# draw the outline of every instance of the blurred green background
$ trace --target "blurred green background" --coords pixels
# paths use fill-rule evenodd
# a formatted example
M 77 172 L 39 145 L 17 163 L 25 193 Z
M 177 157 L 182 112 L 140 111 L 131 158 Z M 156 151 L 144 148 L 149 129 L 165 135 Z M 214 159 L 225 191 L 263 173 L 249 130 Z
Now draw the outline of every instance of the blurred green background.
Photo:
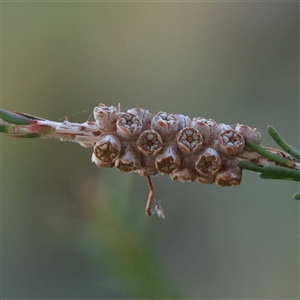
M 1 135 L 2 249 L 2 299 L 9 299 L 267 299 L 299 299 L 299 204 L 291 198 L 300 188 L 295 182 L 260 180 L 255 173 L 244 172 L 241 187 L 223 188 L 214 185 L 174 182 L 167 176 L 154 176 L 155 199 L 161 200 L 166 214 L 166 220 L 143 215 L 148 191 L 146 180 L 137 174 L 123 174 L 114 169 L 99 169 L 89 161 L 93 150 L 81 148 L 78 144 L 60 142 L 55 140 L 14 139 Z M 24 112 L 61 122 L 66 115 L 72 122 L 85 122 L 99 102 L 116 106 L 119 101 L 123 108 L 142 107 L 154 112 L 160 111 L 205 117 L 229 124 L 242 123 L 262 129 L 263 135 L 262 145 L 276 146 L 266 133 L 267 124 L 274 126 L 289 143 L 299 147 L 299 3 L 258 3 L 234 2 L 228 3 L 167 2 L 129 3 L 71 2 L 2 2 L 2 107 L 9 110 Z

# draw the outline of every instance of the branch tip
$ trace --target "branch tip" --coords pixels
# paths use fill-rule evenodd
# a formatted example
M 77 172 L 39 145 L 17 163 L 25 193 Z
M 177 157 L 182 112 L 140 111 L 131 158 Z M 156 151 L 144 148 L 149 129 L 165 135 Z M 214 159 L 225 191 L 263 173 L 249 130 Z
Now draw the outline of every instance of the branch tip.
M 268 131 L 268 132 L 275 142 L 285 151 L 297 159 L 300 159 L 300 151 L 285 142 L 282 138 L 278 132 L 274 127 L 270 126 L 269 125 L 267 129 Z
M 246 144 L 251 150 L 256 152 L 262 156 L 272 161 L 277 162 L 281 164 L 285 165 L 292 168 L 295 166 L 295 163 L 292 161 L 284 157 L 278 155 L 269 151 L 258 145 L 250 141 L 247 141 Z
M 0 109 L 0 118 L 6 122 L 9 123 L 17 125 L 29 125 L 31 124 L 31 120 L 23 116 L 16 113 L 11 112 L 3 109 Z
M 295 200 L 300 200 L 300 193 L 296 193 L 298 194 L 294 194 L 293 197 Z

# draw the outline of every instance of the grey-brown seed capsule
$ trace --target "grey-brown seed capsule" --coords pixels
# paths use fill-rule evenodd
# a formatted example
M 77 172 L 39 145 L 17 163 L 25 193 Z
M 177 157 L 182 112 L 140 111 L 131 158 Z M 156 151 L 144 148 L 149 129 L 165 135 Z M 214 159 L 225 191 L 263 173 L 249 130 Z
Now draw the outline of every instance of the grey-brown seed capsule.
M 213 131 L 215 140 L 216 139 L 217 139 L 221 132 L 227 130 L 233 130 L 232 126 L 222 123 L 217 123 L 215 127 L 214 125 Z
M 164 141 L 170 141 L 174 139 L 176 135 L 177 131 L 178 125 L 177 119 L 175 115 L 166 113 L 164 112 L 160 112 L 153 116 L 153 119 L 151 124 L 151 128 L 156 131 L 162 136 Z
M 185 167 L 180 169 L 176 171 L 175 171 L 170 174 L 171 179 L 175 181 L 178 180 L 182 181 L 183 182 L 187 181 L 192 182 L 196 180 L 197 174 L 195 170 L 189 168 L 185 168 Z
M 177 130 L 179 131 L 184 128 L 186 127 L 190 127 L 192 122 L 190 118 L 187 116 L 181 114 L 177 114 L 175 115 L 178 123 L 178 127 Z
M 203 139 L 201 133 L 196 129 L 192 127 L 187 127 L 185 128 L 184 128 L 178 133 L 177 140 L 178 149 L 183 153 L 186 154 L 191 154 L 197 152 L 201 147 L 203 143 Z
M 132 172 L 136 171 L 141 168 L 141 155 L 137 150 L 137 149 L 129 145 L 125 145 L 122 149 L 120 157 L 115 161 L 115 165 L 117 169 L 123 172 Z
M 137 140 L 137 146 L 139 151 L 143 154 L 149 156 L 156 155 L 162 148 L 162 139 L 160 135 L 156 132 L 153 130 L 148 130 L 141 133 Z
M 141 159 L 141 163 L 142 167 L 138 170 L 138 173 L 142 176 L 155 176 L 158 172 L 155 165 L 155 161 L 156 157 L 154 156 L 142 156 Z
M 99 140 L 94 147 L 93 155 L 92 158 L 92 162 L 96 162 L 94 163 L 99 167 L 113 167 L 114 165 L 114 161 L 119 157 L 121 149 L 121 143 L 119 139 L 115 136 L 113 135 L 105 135 L 99 138 Z
M 116 128 L 116 133 L 122 137 L 126 139 L 131 140 L 136 139 L 140 134 L 142 130 L 142 126 L 141 122 L 138 117 L 130 113 L 123 113 L 118 116 Z
M 245 141 L 242 135 L 238 133 L 234 130 L 223 130 L 219 135 L 218 140 L 219 144 L 219 148 L 224 154 L 229 156 L 233 156 L 237 155 L 243 151 L 245 145 Z
M 259 129 L 255 128 L 252 129 L 252 128 L 246 125 L 242 124 L 237 124 L 235 130 L 244 137 L 245 141 L 251 141 L 257 144 L 260 144 L 261 138 L 261 133 Z
M 196 155 L 195 162 L 195 168 L 197 171 L 199 176 L 202 177 L 210 177 L 216 174 L 221 168 L 221 159 L 218 153 L 215 149 L 211 148 L 207 148 L 202 151 Z
M 199 183 L 206 184 L 211 184 L 215 182 L 215 175 L 203 176 L 198 174 L 197 179 L 196 177 L 196 181 Z
M 138 117 L 139 119 L 142 123 L 142 131 L 149 130 L 151 129 L 151 121 L 153 117 L 151 113 L 147 110 L 146 110 L 139 108 L 132 108 L 134 109 L 129 109 L 127 112 L 132 114 Z
M 94 108 L 94 116 L 96 123 L 102 131 L 109 132 L 115 131 L 116 129 L 116 121 L 118 117 L 119 112 L 118 112 L 117 108 L 116 108 L 112 106 L 108 107 L 104 104 L 100 104 L 100 105 Z
M 227 160 L 223 162 L 221 170 L 216 174 L 215 181 L 217 184 L 224 187 L 229 186 L 238 186 L 241 182 L 242 176 L 242 172 L 239 166 L 238 167 L 238 162 L 234 160 Z
M 191 126 L 198 130 L 201 134 L 203 138 L 203 144 L 206 145 L 210 144 L 214 139 L 215 138 L 214 133 L 214 129 L 217 125 L 217 124 L 214 120 L 210 119 L 208 120 L 202 117 L 198 117 L 193 119 L 192 124 Z
M 176 170 L 178 170 L 180 166 L 180 155 L 178 151 L 174 146 L 170 145 L 168 145 L 163 149 L 162 153 L 157 156 L 155 163 L 157 169 L 160 173 L 165 174 L 169 174 Z

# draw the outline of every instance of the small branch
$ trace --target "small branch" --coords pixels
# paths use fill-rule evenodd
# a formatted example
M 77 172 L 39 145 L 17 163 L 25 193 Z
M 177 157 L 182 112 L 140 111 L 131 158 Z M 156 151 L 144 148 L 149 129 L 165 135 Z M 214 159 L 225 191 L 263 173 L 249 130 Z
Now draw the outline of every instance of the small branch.
M 12 137 L 27 138 L 37 137 L 46 139 L 47 138 L 59 139 L 63 141 L 70 141 L 79 143 L 82 147 L 92 147 L 98 140 L 101 132 L 95 122 L 88 121 L 84 123 L 73 123 L 66 121 L 60 123 L 22 113 L 14 113 L 1 109 L 0 110 L 0 116 L 4 122 L 0 126 L 0 132 L 7 133 Z
M 256 152 L 261 155 L 261 156 L 266 158 L 271 161 L 277 162 L 281 164 L 285 165 L 292 168 L 296 165 L 295 164 L 294 162 L 290 160 L 273 153 L 254 143 L 250 141 L 247 141 L 246 144 L 250 149 Z
M 79 143 L 82 147 L 94 147 L 92 161 L 99 167 L 114 167 L 124 172 L 137 172 L 146 178 L 149 189 L 145 212 L 148 217 L 155 212 L 160 216 L 164 216 L 162 207 L 158 204 L 151 210 L 153 199 L 154 191 L 150 176 L 154 176 L 158 173 L 170 175 L 173 180 L 192 181 L 209 184 L 214 182 L 221 186 L 236 186 L 240 184 L 242 176 L 242 169 L 258 172 L 260 178 L 300 181 L 300 151 L 294 147 L 287 144 L 273 127 L 269 126 L 268 131 L 271 136 L 284 151 L 269 147 L 260 146 L 261 132 L 257 129 L 241 124 L 235 127 L 203 118 L 196 118 L 192 120 L 188 117 L 180 114 L 175 115 L 162 112 L 153 115 L 147 110 L 136 108 L 123 112 L 112 106 L 108 107 L 102 104 L 94 108 L 94 122 L 72 123 L 67 120 L 61 123 L 23 113 L 0 110 L 0 132 L 8 134 L 12 137 L 27 138 L 52 138 Z M 300 193 L 294 195 L 294 199 L 300 200 Z

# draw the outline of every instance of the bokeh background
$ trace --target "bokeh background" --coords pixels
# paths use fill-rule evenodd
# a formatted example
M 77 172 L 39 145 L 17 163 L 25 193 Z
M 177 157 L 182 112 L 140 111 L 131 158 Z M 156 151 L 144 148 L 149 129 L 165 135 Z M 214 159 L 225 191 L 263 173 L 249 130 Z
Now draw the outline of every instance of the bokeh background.
M 300 188 L 295 182 L 261 180 L 254 173 L 244 172 L 241 187 L 223 188 L 214 185 L 174 182 L 167 176 L 154 176 L 155 199 L 161 200 L 166 214 L 166 220 L 143 215 L 148 191 L 145 179 L 136 174 L 124 174 L 112 169 L 98 169 L 90 160 L 92 150 L 54 140 L 14 139 L 1 135 L 2 299 L 268 299 L 299 299 L 299 204 L 291 198 Z M 242 123 L 262 129 L 262 145 L 276 146 L 266 132 L 267 125 L 273 125 L 289 143 L 299 147 L 299 3 L 204 2 L 64 2 L 2 2 L 2 107 L 9 110 L 24 112 L 61 122 L 67 115 L 70 121 L 83 122 L 89 118 L 93 108 L 101 102 L 115 107 L 119 101 L 123 109 L 141 107 L 153 112 L 162 111 L 205 117 L 229 124 Z

